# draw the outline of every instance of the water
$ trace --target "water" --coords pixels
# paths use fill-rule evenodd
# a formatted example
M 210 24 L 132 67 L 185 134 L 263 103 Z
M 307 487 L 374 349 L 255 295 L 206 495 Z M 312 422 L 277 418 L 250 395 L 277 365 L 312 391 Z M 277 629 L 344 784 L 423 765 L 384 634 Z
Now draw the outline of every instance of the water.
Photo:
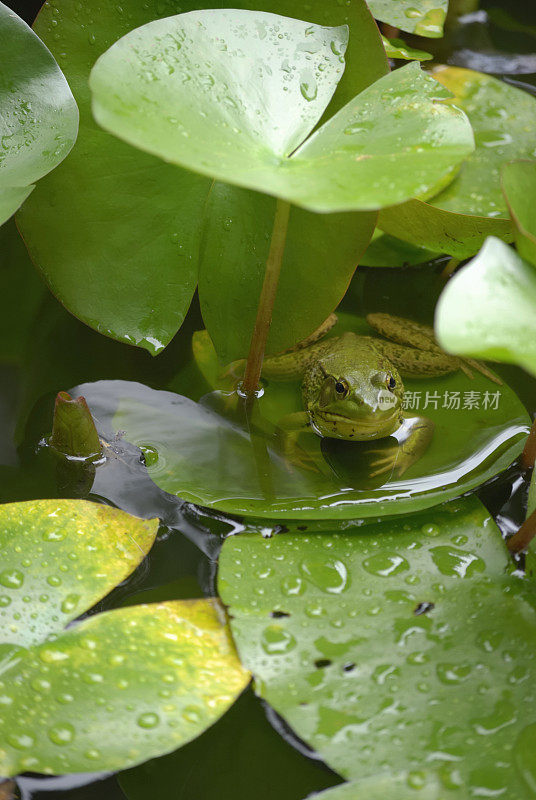
M 178 376 L 189 374 L 189 353 L 177 338 L 158 359 L 99 336 L 69 316 L 52 297 L 42 294 L 38 278 L 30 272 L 25 277 L 25 303 L 32 303 L 35 322 L 31 338 L 25 342 L 23 332 L 12 319 L 8 330 L 1 329 L 4 349 L 7 337 L 12 343 L 14 352 L 0 364 L 0 500 L 4 502 L 41 497 L 65 496 L 65 488 L 46 451 L 35 453 L 35 445 L 49 428 L 55 392 L 84 382 L 110 378 L 140 381 L 151 387 L 180 391 Z M 195 741 L 170 756 L 148 763 L 142 770 L 117 776 L 94 774 L 57 777 L 25 776 L 18 781 L 22 800 L 119 800 L 163 796 L 179 800 L 218 798 L 240 800 L 251 797 L 252 786 L 258 799 L 301 800 L 308 794 L 341 782 L 269 707 L 257 702 L 250 688 L 222 720 Z M 133 575 L 94 608 L 93 613 L 140 600 L 148 592 L 157 592 L 159 599 L 202 597 L 215 594 L 216 563 L 223 536 L 240 531 L 240 523 L 216 512 L 206 512 L 191 505 L 181 506 L 173 495 L 163 496 L 136 466 L 137 451 L 125 445 L 127 467 L 107 473 L 106 499 L 137 515 L 151 516 L 157 512 L 163 520 L 155 547 Z M 489 71 L 530 92 L 536 87 L 536 9 L 527 7 L 526 0 L 484 0 L 481 11 L 467 18 L 461 30 L 443 40 L 426 40 L 426 47 L 447 63 Z M 477 492 L 506 536 L 516 530 L 525 515 L 527 484 L 520 469 L 515 465 Z M 289 597 L 300 593 L 300 580 L 320 581 L 335 598 L 344 590 L 346 578 L 343 564 L 328 560 L 322 564 L 305 562 L 302 573 L 286 586 Z M 356 291 L 362 293 L 362 302 L 381 310 L 389 291 L 384 277 L 370 271 Z M 514 388 L 532 416 L 536 411 L 534 382 L 514 368 L 504 367 L 500 373 Z M 405 570 L 403 559 L 395 552 L 379 563 L 372 555 L 365 566 L 372 574 L 390 575 Z M 283 652 L 293 644 L 273 626 L 266 629 L 264 644 L 268 651 Z M 39 0 L 11 0 L 10 6 L 30 23 L 41 5 Z M 531 730 L 519 751 L 520 768 L 535 782 L 530 756 Z M 185 326 L 190 333 L 203 325 L 195 304 Z M 405 307 L 405 313 L 413 316 L 420 307 L 420 297 L 415 295 L 413 308 Z M 479 565 L 447 563 L 443 568 L 477 569 Z M 0 576 L 7 584 L 19 580 L 15 574 Z M 73 494 L 83 493 L 83 486 L 70 486 Z M 313 619 L 319 609 L 312 607 L 307 610 Z M 404 270 L 397 272 L 399 281 L 405 282 Z

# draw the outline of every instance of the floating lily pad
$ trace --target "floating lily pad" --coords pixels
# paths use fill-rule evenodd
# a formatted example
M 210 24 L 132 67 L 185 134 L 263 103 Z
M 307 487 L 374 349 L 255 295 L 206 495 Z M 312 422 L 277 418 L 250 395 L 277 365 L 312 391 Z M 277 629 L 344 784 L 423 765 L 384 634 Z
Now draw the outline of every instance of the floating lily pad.
M 513 159 L 534 157 L 535 149 L 532 132 L 536 123 L 536 99 L 531 95 L 489 75 L 456 67 L 447 67 L 434 71 L 434 76 L 456 95 L 451 102 L 466 111 L 475 132 L 476 150 L 463 164 L 457 177 L 446 189 L 427 203 L 416 200 L 382 212 L 379 223 L 382 230 L 416 244 L 461 258 L 469 257 L 479 250 L 487 236 L 494 235 L 507 241 L 513 240 L 513 228 L 500 184 L 500 168 L 506 162 Z
M 530 752 L 536 728 L 534 699 L 536 619 L 534 588 L 517 576 L 508 577 L 509 558 L 494 521 L 479 501 L 472 497 L 431 512 L 367 525 L 364 531 L 313 535 L 280 534 L 268 540 L 252 533 L 230 538 L 224 544 L 219 563 L 219 592 L 230 610 L 232 631 L 243 663 L 254 673 L 256 691 L 280 713 L 298 736 L 312 746 L 331 767 L 348 779 L 380 779 L 391 774 L 433 770 L 446 790 L 464 787 L 469 794 L 527 799 L 533 786 L 534 762 Z
M 515 236 L 517 249 L 521 256 L 532 264 L 536 266 L 536 224 L 534 212 L 536 200 L 536 161 L 528 161 L 520 160 L 503 165 L 502 173 L 502 187 L 516 230 Z
M 394 27 L 414 34 L 431 38 L 437 38 L 443 36 L 443 27 L 448 7 L 448 0 L 369 0 L 369 7 L 376 18 Z
M 382 35 L 382 40 L 385 48 L 386 54 L 389 58 L 408 60 L 420 60 L 418 61 L 430 60 L 433 58 L 432 54 L 409 46 L 402 39 L 396 38 L 389 38 Z
M 96 59 L 124 34 L 157 18 L 198 9 L 196 0 L 149 0 L 145 3 L 131 0 L 103 5 L 95 0 L 80 4 L 59 0 L 53 6 L 46 3 L 36 22 L 36 30 L 61 62 L 81 108 L 81 126 L 77 146 L 60 169 L 55 171 L 25 204 L 18 221 L 29 250 L 52 291 L 75 316 L 110 337 L 143 347 L 153 354 L 165 348 L 182 323 L 196 286 L 203 212 L 212 181 L 169 164 L 129 146 L 102 131 L 91 118 L 88 78 Z M 307 19 L 318 26 L 349 26 L 347 65 L 328 113 L 332 114 L 389 69 L 380 36 L 364 0 L 354 0 L 348 7 L 335 0 L 313 0 L 308 6 Z M 334 243 L 333 262 L 346 259 L 347 281 L 368 241 L 376 215 L 366 213 L 366 219 L 348 214 L 344 227 L 339 223 L 340 244 Z M 297 9 L 294 0 L 244 0 L 234 3 L 235 8 L 268 11 L 292 17 Z M 256 274 L 260 257 L 244 241 L 240 255 L 233 251 L 233 262 Z M 229 235 L 227 226 L 238 223 L 225 212 L 226 195 L 219 210 L 213 208 L 222 250 Z M 318 272 L 325 263 L 325 250 L 303 249 L 303 237 L 299 239 L 300 263 L 308 263 Z M 316 316 L 325 318 L 333 306 L 333 289 L 330 285 L 325 302 L 318 291 L 314 302 Z M 275 202 L 264 204 L 262 217 L 256 220 L 259 232 L 271 231 Z M 294 291 L 293 327 L 311 299 Z M 278 319 L 277 308 L 273 326 L 274 346 L 289 347 L 290 339 L 281 345 L 276 333 L 288 324 L 288 315 Z M 322 321 L 305 316 L 299 335 L 300 339 Z M 348 247 L 359 236 L 363 237 L 348 259 Z M 201 7 L 220 5 L 206 0 Z M 293 246 L 292 229 L 288 241 L 289 250 Z M 253 294 L 247 301 L 255 306 Z M 83 193 L 72 188 L 84 186 Z
M 116 770 L 171 750 L 198 735 L 224 712 L 247 683 L 248 676 L 238 662 L 216 600 L 179 601 L 139 606 L 100 614 L 73 625 L 65 626 L 92 606 L 138 565 L 154 542 L 159 521 L 142 521 L 115 509 L 83 501 L 41 500 L 0 506 L 0 617 L 3 623 L 0 638 L 1 669 L 0 682 L 0 774 L 5 776 L 27 771 L 54 773 Z
M 428 770 L 418 770 L 393 776 L 381 776 L 344 784 L 311 796 L 306 800 L 387 800 L 431 800 L 467 800 L 467 791 L 466 787 L 445 786 L 436 775 Z
M 461 373 L 432 380 L 406 382 L 409 416 L 423 414 L 433 420 L 436 426 L 432 444 L 424 456 L 401 477 L 388 473 L 371 478 L 371 463 L 378 458 L 377 449 L 397 445 L 392 437 L 381 442 L 360 443 L 318 438 L 313 433 L 300 438 L 300 453 L 305 456 L 306 468 L 284 458 L 275 429 L 284 415 L 302 409 L 299 383 L 266 383 L 264 395 L 259 401 L 251 436 L 225 383 L 216 383 L 220 368 L 207 334 L 197 334 L 194 338 L 195 359 L 207 378 L 207 389 L 224 388 L 208 393 L 199 403 L 169 392 L 156 391 L 139 384 L 117 381 L 102 381 L 77 387 L 73 394 L 84 395 L 97 421 L 100 434 L 109 439 L 119 430 L 125 431 L 125 440 L 139 446 L 150 446 L 152 453 L 148 474 L 161 489 L 188 501 L 230 513 L 272 518 L 345 519 L 405 513 L 437 504 L 474 488 L 505 469 L 521 452 L 530 420 L 521 403 L 509 386 L 498 386 L 480 375 L 471 380 Z M 334 335 L 350 330 L 360 333 L 372 333 L 364 321 L 341 313 Z
M 446 286 L 437 306 L 435 328 L 438 339 L 443 347 L 450 352 L 517 364 L 536 376 L 536 273 L 533 266 L 522 259 L 514 250 L 499 239 L 490 237 L 476 257 L 456 273 Z
M 78 128 L 78 110 L 66 80 L 50 52 L 33 31 L 7 6 L 0 2 L 0 37 L 2 41 L 2 83 L 0 87 L 0 226 L 15 212 L 34 188 L 34 183 L 52 170 L 66 157 L 75 142 Z

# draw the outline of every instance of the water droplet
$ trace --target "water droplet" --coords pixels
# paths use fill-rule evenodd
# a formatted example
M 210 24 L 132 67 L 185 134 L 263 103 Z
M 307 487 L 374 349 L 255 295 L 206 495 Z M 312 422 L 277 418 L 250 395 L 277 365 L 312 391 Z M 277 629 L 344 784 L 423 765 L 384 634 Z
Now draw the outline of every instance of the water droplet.
M 279 655 L 284 654 L 292 650 L 296 645 L 296 641 L 293 635 L 282 627 L 277 625 L 270 625 L 263 632 L 261 640 L 261 644 L 265 652 L 270 655 Z
M 302 563 L 301 568 L 306 577 L 321 590 L 327 593 L 338 594 L 342 593 L 347 587 L 349 582 L 347 569 L 344 563 L 339 560 L 315 561 L 311 560 L 307 560 Z
M 403 557 L 396 553 L 386 553 L 385 552 L 375 554 L 363 561 L 363 566 L 365 570 L 371 574 L 382 577 L 390 577 L 409 570 L 409 562 Z
M 71 743 L 75 737 L 75 728 L 69 723 L 58 723 L 49 729 L 47 733 L 50 740 L 55 744 L 60 746 L 64 746 Z
M 7 588 L 15 589 L 19 588 L 23 585 L 24 581 L 24 576 L 22 572 L 16 569 L 6 569 L 0 573 L 0 584 Z
M 74 611 L 80 600 L 80 595 L 76 594 L 70 594 L 66 596 L 61 605 L 61 611 L 64 613 L 71 613 Z
M 140 715 L 137 719 L 137 723 L 139 727 L 147 729 L 151 729 L 159 725 L 160 720 L 159 716 L 155 713 L 151 712 L 147 712 Z
M 25 750 L 31 748 L 34 744 L 34 739 L 30 735 L 22 733 L 12 733 L 7 734 L 6 741 L 14 748 L 20 750 Z

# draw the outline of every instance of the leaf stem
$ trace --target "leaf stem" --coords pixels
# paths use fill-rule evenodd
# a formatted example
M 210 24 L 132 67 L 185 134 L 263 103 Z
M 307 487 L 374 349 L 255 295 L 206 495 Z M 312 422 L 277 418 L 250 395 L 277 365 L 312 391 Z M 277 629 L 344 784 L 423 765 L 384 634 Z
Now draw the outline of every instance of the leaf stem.
M 252 336 L 242 387 L 242 391 L 250 402 L 254 399 L 258 390 L 266 344 L 272 319 L 272 313 L 277 291 L 283 256 L 285 248 L 291 205 L 287 202 L 278 198 L 276 208 L 269 255 L 267 260 L 264 280 L 259 300 L 256 320 Z
M 531 429 L 527 438 L 521 458 L 522 465 L 525 469 L 529 469 L 535 467 L 536 457 L 536 417 L 532 424 Z
M 536 510 L 531 513 L 513 537 L 507 540 L 507 546 L 510 551 L 515 554 L 527 549 L 530 543 L 536 535 Z

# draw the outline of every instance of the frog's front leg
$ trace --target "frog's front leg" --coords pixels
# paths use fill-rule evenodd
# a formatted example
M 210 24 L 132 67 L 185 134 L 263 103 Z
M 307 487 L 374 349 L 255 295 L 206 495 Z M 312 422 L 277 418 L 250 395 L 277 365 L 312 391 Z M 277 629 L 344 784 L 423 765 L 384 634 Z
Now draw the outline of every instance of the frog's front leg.
M 318 471 L 318 463 L 313 454 L 309 452 L 299 445 L 299 438 L 305 433 L 310 434 L 314 433 L 308 412 L 302 411 L 287 414 L 280 419 L 277 425 L 277 430 L 276 435 L 278 448 L 289 464 L 309 470 Z
M 371 463 L 372 468 L 371 477 L 375 477 L 390 472 L 400 478 L 407 470 L 423 456 L 432 441 L 434 430 L 434 423 L 426 417 L 413 417 L 411 418 L 404 418 L 400 427 L 393 435 L 397 440 L 397 444 L 376 451 L 380 456 L 377 460 Z

